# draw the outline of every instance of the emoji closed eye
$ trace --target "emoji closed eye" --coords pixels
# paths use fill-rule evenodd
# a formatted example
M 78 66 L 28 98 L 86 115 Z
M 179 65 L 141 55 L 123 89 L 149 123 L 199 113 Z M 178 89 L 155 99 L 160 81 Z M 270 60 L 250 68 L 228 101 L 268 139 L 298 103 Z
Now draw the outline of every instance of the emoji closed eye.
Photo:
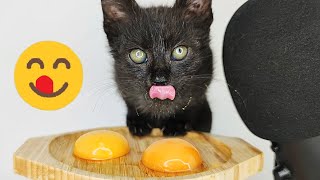
M 59 64 L 62 64 L 60 63 L 65 64 L 66 68 L 69 69 L 71 68 L 70 62 L 66 59 L 64 58 L 59 58 L 54 62 L 53 67 L 55 69 L 57 69 Z
M 30 60 L 29 61 L 27 64 L 27 69 L 31 69 L 32 65 L 35 64 L 39 64 L 40 68 L 43 69 L 44 69 L 44 65 L 43 61 L 39 58 L 33 58 Z

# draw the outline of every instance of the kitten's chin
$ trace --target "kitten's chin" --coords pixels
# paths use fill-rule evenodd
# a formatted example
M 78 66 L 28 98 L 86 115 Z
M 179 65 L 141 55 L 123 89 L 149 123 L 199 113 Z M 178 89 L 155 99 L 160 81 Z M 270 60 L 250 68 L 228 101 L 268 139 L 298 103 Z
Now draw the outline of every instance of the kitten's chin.
M 149 98 L 148 101 L 147 105 L 143 107 L 141 106 L 137 109 L 143 113 L 157 119 L 162 119 L 167 118 L 176 114 L 178 110 L 179 112 L 178 104 L 177 106 L 176 102 L 168 99 L 163 100 L 157 99 L 153 99 Z

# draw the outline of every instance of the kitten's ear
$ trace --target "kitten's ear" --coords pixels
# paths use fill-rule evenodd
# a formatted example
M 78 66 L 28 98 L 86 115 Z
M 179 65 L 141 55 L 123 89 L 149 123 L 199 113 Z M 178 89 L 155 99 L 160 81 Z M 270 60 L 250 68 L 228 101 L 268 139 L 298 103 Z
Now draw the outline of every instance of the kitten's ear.
M 127 21 L 132 14 L 134 13 L 134 9 L 138 7 L 137 2 L 136 4 L 135 0 L 101 0 L 104 17 L 104 19 L 108 22 L 112 22 Z
M 188 18 L 195 16 L 200 16 L 204 18 L 206 18 L 210 16 L 212 16 L 212 11 L 211 7 L 212 3 L 212 0 L 176 0 L 174 7 L 184 9 L 184 15 L 187 19 Z

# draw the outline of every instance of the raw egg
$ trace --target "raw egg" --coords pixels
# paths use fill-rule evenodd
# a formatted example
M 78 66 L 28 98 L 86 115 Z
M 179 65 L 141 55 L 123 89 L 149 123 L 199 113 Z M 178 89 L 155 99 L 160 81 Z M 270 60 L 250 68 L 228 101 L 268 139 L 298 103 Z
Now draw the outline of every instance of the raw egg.
M 116 158 L 126 155 L 130 150 L 130 148 L 127 139 L 122 135 L 116 132 L 107 130 L 96 130 L 98 131 L 94 131 L 84 134 L 77 139 L 74 146 L 74 155 L 80 158 L 90 160 L 105 160 L 109 159 Z
M 168 138 L 170 139 L 165 139 L 157 141 L 150 145 L 144 152 L 142 156 L 142 163 L 147 167 L 151 169 L 156 171 L 167 172 L 180 172 L 191 171 L 199 167 L 202 163 L 202 159 L 198 150 L 190 143 L 184 140 L 177 138 Z

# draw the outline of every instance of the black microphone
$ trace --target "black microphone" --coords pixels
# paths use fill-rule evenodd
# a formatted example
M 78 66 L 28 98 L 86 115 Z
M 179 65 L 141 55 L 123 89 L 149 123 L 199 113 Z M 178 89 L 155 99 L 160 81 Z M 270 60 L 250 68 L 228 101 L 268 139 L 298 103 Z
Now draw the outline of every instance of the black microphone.
M 320 171 L 316 169 L 320 164 L 320 140 L 320 93 L 320 0 L 249 0 L 235 13 L 228 26 L 225 34 L 223 56 L 224 70 L 229 89 L 235 105 L 241 117 L 250 130 L 256 135 L 273 142 L 272 148 L 276 154 L 276 166 L 274 171 L 275 179 L 320 180 Z

